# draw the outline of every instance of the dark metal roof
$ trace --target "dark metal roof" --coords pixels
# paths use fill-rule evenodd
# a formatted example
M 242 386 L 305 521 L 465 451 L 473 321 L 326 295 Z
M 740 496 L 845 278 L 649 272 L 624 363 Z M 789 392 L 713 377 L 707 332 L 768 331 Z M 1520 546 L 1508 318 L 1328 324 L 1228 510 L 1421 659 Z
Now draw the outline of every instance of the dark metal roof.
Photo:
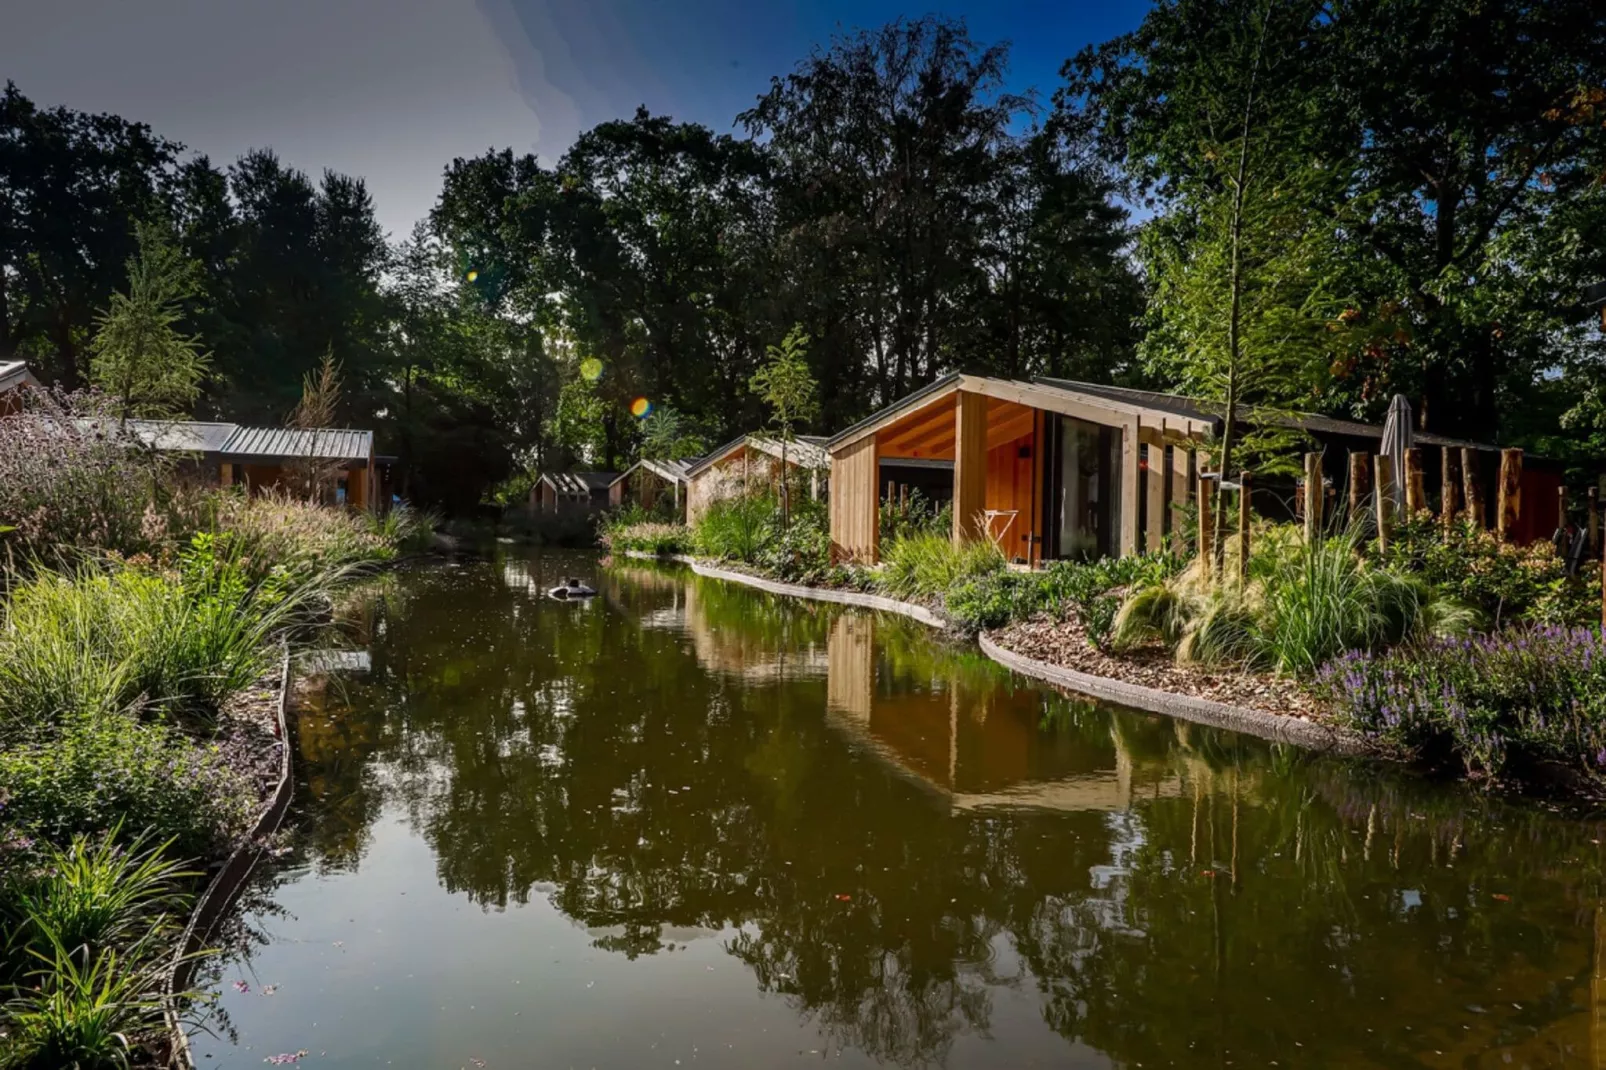
M 0 392 L 7 391 L 24 385 L 39 386 L 39 381 L 33 376 L 25 361 L 0 361 Z
M 218 452 L 229 459 L 301 459 L 368 462 L 373 452 L 373 435 L 371 431 L 348 429 L 306 429 L 239 427 Z
M 1171 412 L 1186 418 L 1221 421 L 1221 408 L 1216 404 L 1183 396 L 1101 384 L 1093 384 L 1039 376 L 1035 381 L 1050 386 Z M 1294 428 L 1312 433 L 1364 438 L 1381 438 L 1382 426 L 1307 413 L 1285 413 L 1251 410 L 1246 418 Z M 1427 432 L 1416 432 L 1414 442 L 1423 445 L 1474 448 L 1490 450 L 1499 448 L 1492 445 L 1438 435 Z

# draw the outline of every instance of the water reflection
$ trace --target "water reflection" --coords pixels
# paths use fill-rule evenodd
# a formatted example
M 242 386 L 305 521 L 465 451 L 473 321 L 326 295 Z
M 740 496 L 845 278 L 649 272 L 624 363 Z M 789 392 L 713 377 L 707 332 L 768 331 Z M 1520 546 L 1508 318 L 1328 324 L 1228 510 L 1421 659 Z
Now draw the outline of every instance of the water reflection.
M 302 809 L 284 895 L 321 874 L 350 874 L 352 897 L 443 889 L 489 914 L 548 903 L 586 932 L 594 948 L 644 978 L 650 961 L 665 963 L 653 998 L 678 1001 L 674 1015 L 731 1014 L 733 994 L 705 1006 L 689 987 L 705 967 L 677 954 L 692 940 L 745 970 L 744 991 L 781 1001 L 820 1050 L 904 1065 L 1524 1066 L 1606 1066 L 1606 970 L 1599 959 L 1600 826 L 1169 721 L 1094 705 L 1021 683 L 976 654 L 944 647 L 915 625 L 777 599 L 675 571 L 621 564 L 590 576 L 603 595 L 590 606 L 563 606 L 540 596 L 560 575 L 589 571 L 573 558 L 505 560 L 490 566 L 411 573 L 360 630 L 370 670 L 308 697 L 299 732 Z M 386 862 L 382 888 L 363 885 L 384 813 L 425 844 L 433 873 Z M 754 1065 L 797 1054 L 795 1040 L 774 1036 L 724 1065 Z M 511 1017 L 490 1028 L 516 1049 L 557 1024 Z M 508 940 L 472 970 L 490 977 L 538 950 Z M 430 1023 L 385 1019 L 403 1057 Z M 597 1038 L 592 1061 L 638 1064 Z M 439 948 L 404 968 L 446 973 Z M 636 1010 L 620 1004 L 614 1030 L 629 1032 Z M 253 1007 L 229 1006 L 246 1037 Z

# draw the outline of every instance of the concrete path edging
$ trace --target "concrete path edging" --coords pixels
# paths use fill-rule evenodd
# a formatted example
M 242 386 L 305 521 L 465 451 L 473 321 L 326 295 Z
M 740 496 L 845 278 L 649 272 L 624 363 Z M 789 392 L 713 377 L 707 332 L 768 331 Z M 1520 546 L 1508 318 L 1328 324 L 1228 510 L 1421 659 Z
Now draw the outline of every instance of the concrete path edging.
M 1311 721 L 1175 693 L 1037 661 L 1004 648 L 984 634 L 979 637 L 979 646 L 990 658 L 1020 674 L 1121 705 L 1309 749 L 1340 754 L 1370 754 L 1374 749 L 1359 735 Z

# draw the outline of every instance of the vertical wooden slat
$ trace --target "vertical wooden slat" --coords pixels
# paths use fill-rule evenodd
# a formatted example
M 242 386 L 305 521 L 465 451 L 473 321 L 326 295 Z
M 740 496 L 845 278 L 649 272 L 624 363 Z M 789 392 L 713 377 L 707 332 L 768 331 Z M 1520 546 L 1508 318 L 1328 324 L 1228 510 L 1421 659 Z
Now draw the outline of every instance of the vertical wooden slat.
M 1387 455 L 1380 454 L 1375 457 L 1376 477 L 1375 499 L 1376 507 L 1378 543 L 1380 552 L 1386 552 L 1392 537 L 1394 521 L 1394 502 L 1392 493 L 1394 484 L 1393 459 Z
M 955 411 L 955 441 L 953 535 L 955 543 L 984 537 L 979 516 L 985 508 L 987 452 L 986 447 L 986 419 L 987 399 L 984 395 L 968 391 L 959 391 Z
M 1147 466 L 1144 472 L 1146 504 L 1145 544 L 1144 549 L 1148 552 L 1157 552 L 1163 547 L 1166 491 L 1165 446 L 1150 443 L 1145 445 Z
M 1324 501 L 1321 453 L 1306 453 L 1305 458 L 1304 516 L 1304 532 L 1307 543 L 1314 543 L 1321 533 L 1323 505 Z
M 1169 452 L 1171 456 L 1170 471 L 1171 527 L 1173 552 L 1184 556 L 1188 552 L 1189 536 L 1186 512 L 1192 484 L 1192 465 L 1193 451 L 1174 446 Z
M 1452 529 L 1457 508 L 1459 473 L 1459 455 L 1456 450 L 1450 447 L 1441 447 L 1441 521 L 1446 535 Z
M 1464 446 L 1461 450 L 1462 471 L 1465 509 L 1476 530 L 1484 530 L 1486 526 L 1486 516 L 1479 472 L 1480 466 L 1477 449 Z
M 831 493 L 829 497 L 829 510 L 833 558 L 837 560 L 848 560 L 874 564 L 878 554 L 879 522 L 877 487 L 877 436 L 871 434 L 831 455 Z
M 1238 559 L 1238 575 L 1240 583 L 1247 583 L 1249 562 L 1251 550 L 1252 490 L 1252 473 L 1246 470 L 1240 474 L 1239 513 L 1238 532 L 1239 536 Z
M 1426 508 L 1425 482 L 1422 450 L 1416 446 L 1406 450 L 1405 461 L 1406 472 L 1405 479 L 1405 507 L 1407 517 L 1414 517 L 1420 511 Z
M 1502 449 L 1497 502 L 1497 537 L 1502 543 L 1514 540 L 1521 513 L 1521 477 L 1523 454 L 1521 449 Z
M 1128 421 L 1121 429 L 1121 504 L 1119 552 L 1123 556 L 1136 552 L 1139 540 L 1138 530 L 1140 483 L 1138 423 L 1135 418 Z
M 1364 516 L 1367 505 L 1367 499 L 1371 491 L 1371 475 L 1369 463 L 1369 455 L 1360 451 L 1352 451 L 1349 456 L 1348 518 L 1351 523 L 1357 522 Z
M 1214 562 L 1213 545 L 1213 482 L 1207 479 L 1205 471 L 1201 468 L 1197 482 L 1197 504 L 1198 530 L 1196 542 L 1197 555 L 1202 573 L 1207 578 L 1211 576 Z

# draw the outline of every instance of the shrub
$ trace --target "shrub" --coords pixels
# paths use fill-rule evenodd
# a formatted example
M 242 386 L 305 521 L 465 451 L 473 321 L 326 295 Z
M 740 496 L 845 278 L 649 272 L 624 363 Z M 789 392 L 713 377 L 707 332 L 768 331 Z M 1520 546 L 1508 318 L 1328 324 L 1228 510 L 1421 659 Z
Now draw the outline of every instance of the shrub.
M 156 549 L 166 530 L 153 502 L 168 469 L 159 455 L 127 445 L 118 433 L 118 421 L 105 397 L 91 392 L 74 393 L 35 390 L 23 392 L 27 409 L 0 421 L 0 529 L 10 528 L 3 538 L 17 560 L 55 559 L 60 553 L 98 548 L 132 554 Z
M 426 515 L 398 508 L 385 519 L 306 501 L 279 489 L 255 496 L 233 490 L 209 493 L 201 504 L 200 515 L 187 518 L 181 527 L 186 531 L 227 535 L 229 547 L 253 580 L 261 580 L 275 570 L 297 580 L 310 581 L 336 570 L 361 568 L 395 558 L 403 543 L 427 540 L 433 519 Z
M 248 827 L 257 798 L 254 785 L 225 761 L 219 745 L 198 746 L 171 726 L 141 722 L 131 714 L 113 714 L 69 722 L 49 740 L 34 740 L 0 749 L 0 799 L 6 800 L 0 817 L 15 836 L 12 856 L 45 843 L 65 844 L 76 835 L 116 827 L 149 829 L 154 837 L 171 841 L 182 856 L 205 857 Z M 11 867 L 22 865 L 26 858 L 12 857 Z
M 1003 554 L 990 540 L 978 539 L 965 542 L 956 547 L 947 533 L 925 532 L 901 538 L 889 544 L 882 551 L 883 568 L 877 580 L 879 586 L 894 597 L 934 599 L 943 597 L 950 588 L 990 572 L 1000 571 L 1006 566 Z
M 1127 587 L 1160 584 L 1181 568 L 1181 560 L 1167 552 L 1083 562 L 1055 561 L 1039 572 L 1001 571 L 962 581 L 948 591 L 946 602 L 948 612 L 960 626 L 970 631 L 994 628 L 1044 612 L 1060 618 L 1075 616 L 1093 645 L 1103 646 Z
M 1599 570 L 1587 565 L 1579 576 L 1568 577 L 1565 562 L 1547 541 L 1523 547 L 1502 543 L 1491 533 L 1467 521 L 1456 522 L 1447 535 L 1439 520 L 1424 512 L 1399 524 L 1384 560 L 1396 570 L 1416 572 L 1430 585 L 1479 610 L 1491 624 L 1522 623 L 1582 625 L 1598 618 L 1600 601 Z
M 773 531 L 778 507 L 773 497 L 766 494 L 754 495 L 739 495 L 719 500 L 711 504 L 695 526 L 693 536 L 696 550 L 706 557 L 749 563 L 755 562 L 766 540 Z
M 998 628 L 1012 621 L 1028 618 L 1044 608 L 1047 602 L 1047 586 L 1039 574 L 1012 571 L 1008 569 L 988 572 L 960 581 L 946 593 L 945 606 L 949 615 L 957 625 L 967 632 Z
M 630 551 L 664 556 L 689 553 L 692 545 L 691 532 L 684 525 L 647 521 L 612 523 L 604 527 L 601 538 L 604 546 L 613 552 Z
M 1360 528 L 1353 527 L 1312 544 L 1291 536 L 1289 529 L 1267 531 L 1257 544 L 1246 583 L 1230 578 L 1217 584 L 1205 576 L 1197 562 L 1167 582 L 1140 587 L 1129 595 L 1116 618 L 1112 640 L 1119 647 L 1149 638 L 1157 638 L 1173 646 L 1180 661 L 1243 663 L 1288 674 L 1312 672 L 1329 659 L 1349 649 L 1374 650 L 1433 634 L 1463 632 L 1472 626 L 1476 615 L 1415 576 L 1369 563 L 1361 554 Z
M 794 503 L 790 525 L 782 529 L 778 513 L 772 516 L 769 531 L 755 563 L 765 572 L 783 581 L 835 587 L 864 588 L 869 582 L 866 573 L 854 567 L 832 563 L 829 517 L 825 503 L 806 499 Z
M 270 666 L 273 635 L 303 619 L 305 609 L 326 590 L 320 583 L 294 580 L 276 572 L 253 585 L 230 541 L 199 534 L 181 557 L 177 574 L 159 574 L 124 565 L 102 572 L 84 566 L 69 574 L 43 573 L 13 590 L 0 636 L 0 739 L 47 729 L 64 719 L 102 716 L 136 704 L 209 720 L 229 696 L 249 686 Z
M 902 501 L 883 501 L 879 508 L 880 541 L 884 546 L 915 535 L 936 534 L 952 534 L 952 502 L 934 502 L 926 497 L 917 489 L 913 489 Z
M 1332 661 L 1320 673 L 1317 683 L 1351 725 L 1367 735 L 1431 758 L 1459 760 L 1468 772 L 1497 778 L 1509 763 L 1570 762 L 1595 777 L 1606 775 L 1606 639 L 1599 629 L 1529 626 L 1475 638 L 1440 639 L 1378 655 L 1354 651 Z

